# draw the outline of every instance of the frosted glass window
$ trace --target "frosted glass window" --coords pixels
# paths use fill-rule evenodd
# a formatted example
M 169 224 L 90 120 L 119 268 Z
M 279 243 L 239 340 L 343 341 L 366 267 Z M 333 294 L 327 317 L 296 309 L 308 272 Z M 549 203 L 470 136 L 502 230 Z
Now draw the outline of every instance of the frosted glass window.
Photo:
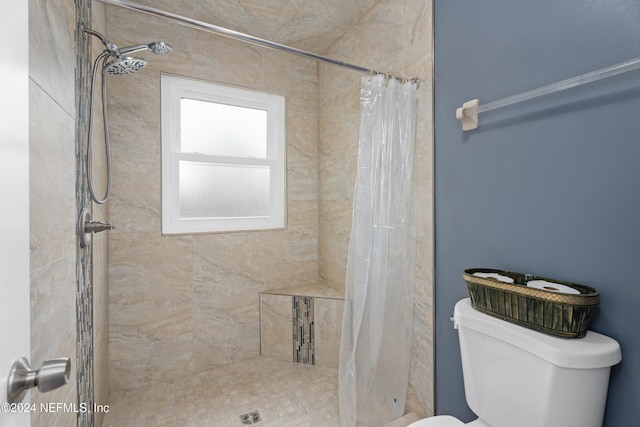
M 181 98 L 180 137 L 181 151 L 188 152 L 210 154 L 224 156 L 266 158 L 267 154 L 267 111 L 211 102 Z
M 161 80 L 162 144 L 162 234 L 176 234 L 274 229 L 284 228 L 286 223 L 285 176 L 285 102 L 282 96 L 224 86 L 162 74 Z
M 268 166 L 214 164 L 182 161 L 179 166 L 180 218 L 211 218 L 264 217 L 269 215 L 269 179 L 270 171 Z

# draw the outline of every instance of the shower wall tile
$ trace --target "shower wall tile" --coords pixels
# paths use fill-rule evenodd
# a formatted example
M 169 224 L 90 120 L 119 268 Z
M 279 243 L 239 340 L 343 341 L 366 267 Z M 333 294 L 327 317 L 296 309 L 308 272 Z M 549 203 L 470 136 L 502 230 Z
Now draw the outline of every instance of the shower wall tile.
M 404 25 L 405 72 L 414 77 L 418 77 L 424 82 L 431 82 L 433 74 L 432 70 L 433 54 L 433 36 L 432 1 L 416 0 L 405 0 L 404 5 L 405 27 Z M 433 84 L 427 83 L 427 91 L 431 91 Z M 432 124 L 432 120 L 425 120 L 424 122 Z M 413 64 L 419 64 L 417 67 Z
M 314 315 L 315 337 L 315 365 L 321 367 L 338 368 L 343 313 L 344 307 L 344 299 L 314 298 Z
M 275 288 L 284 283 L 312 283 L 317 276 L 316 243 L 317 239 L 315 227 L 291 227 L 285 231 L 273 231 L 204 235 L 194 236 L 193 289 L 195 371 L 212 368 L 258 356 L 260 349 L 259 313 L 259 292 Z
M 94 399 L 97 404 L 108 404 L 109 390 L 108 370 L 109 338 L 109 300 L 108 277 L 108 250 L 109 236 L 106 232 L 93 236 L 93 332 L 94 368 Z M 94 217 L 99 214 L 98 218 L 107 219 L 107 214 L 94 209 Z M 97 412 L 95 416 L 100 416 Z
M 212 82 L 252 89 L 263 89 L 264 82 L 263 50 L 253 45 L 199 31 L 194 31 L 192 36 L 193 44 L 191 55 L 191 70 L 184 76 L 190 76 Z
M 315 242 L 317 235 L 315 226 L 296 226 L 280 231 L 261 231 L 246 233 L 226 233 L 194 235 L 194 276 L 197 281 L 201 273 L 206 280 L 219 274 L 239 274 L 250 286 L 257 286 L 264 290 L 273 289 L 294 283 L 302 285 L 313 283 L 309 278 L 315 274 L 316 255 Z M 241 290 L 234 290 L 231 294 L 235 294 Z M 254 303 L 257 304 L 257 294 Z
M 74 39 L 76 26 L 75 19 L 75 5 L 74 0 L 29 0 L 29 25 L 30 29 L 29 52 L 29 69 L 30 78 L 46 91 L 71 116 L 75 118 L 75 78 L 76 56 Z
M 352 216 L 353 194 L 356 176 L 359 126 L 359 85 L 350 84 L 341 92 L 328 102 L 320 103 L 319 150 L 318 162 L 319 166 L 319 205 L 318 209 L 319 237 L 319 274 L 321 281 L 331 287 L 344 293 L 344 285 Z
M 113 164 L 112 168 L 114 176 L 112 187 L 112 196 L 109 209 L 110 221 L 114 223 L 116 227 L 112 234 L 144 232 L 155 232 L 160 233 L 161 219 L 161 208 L 160 171 L 152 166 L 160 162 L 160 154 L 137 157 L 129 156 L 118 151 L 114 144 L 115 151 L 112 157 Z
M 344 2 L 336 2 L 331 0 L 301 1 L 261 0 L 250 0 L 241 2 L 198 2 L 191 16 L 211 23 L 271 40 L 316 52 L 323 52 L 338 37 L 348 29 L 356 20 L 370 9 L 377 0 L 360 0 Z
M 113 198 L 109 205 L 111 219 L 116 225 L 115 233 L 159 231 L 161 219 L 160 162 L 161 143 L 160 128 L 156 123 L 160 114 L 159 98 L 160 86 L 159 76 L 147 76 L 139 73 L 122 77 L 111 78 L 109 82 L 109 112 L 113 178 L 112 189 Z
M 51 1 L 29 1 L 30 43 L 29 49 L 30 59 L 30 126 L 29 163 L 30 185 L 29 191 L 30 207 L 30 270 L 31 354 L 27 355 L 32 366 L 38 367 L 47 359 L 55 357 L 70 357 L 72 365 L 70 383 L 48 394 L 31 391 L 31 403 L 76 403 L 76 247 L 75 228 L 76 214 L 75 187 L 76 181 L 75 144 L 75 5 L 73 0 Z M 33 413 L 31 420 L 32 426 L 75 425 L 76 413 Z
M 261 260 L 254 255 L 252 244 L 243 235 L 194 236 L 193 319 L 194 349 L 194 367 L 196 371 L 204 370 L 255 357 L 259 354 L 258 305 L 258 295 L 265 285 L 259 268 Z M 234 242 L 229 241 L 226 237 L 232 237 Z
M 69 357 L 71 361 L 71 372 L 68 384 L 50 393 L 42 394 L 36 391 L 31 391 L 31 402 L 39 406 L 50 402 L 77 403 L 76 390 L 76 321 L 75 300 L 76 282 L 75 278 L 76 266 L 75 250 L 57 261 L 31 271 L 30 307 L 31 311 L 31 354 L 29 359 L 32 367 L 39 367 L 47 359 L 58 357 Z M 75 414 L 64 414 L 48 413 L 36 411 L 32 416 L 32 426 L 67 425 L 70 419 L 75 423 Z
M 194 30 L 189 27 L 166 20 L 154 18 L 149 15 L 139 13 L 120 7 L 105 4 L 106 16 L 106 28 L 103 34 L 112 42 L 121 47 L 156 41 L 164 41 L 170 44 L 173 49 L 170 55 L 160 56 L 145 52 L 135 52 L 135 56 L 145 57 L 149 61 L 145 70 L 145 74 L 152 67 L 162 64 L 171 63 L 171 67 L 175 67 L 180 63 L 184 63 L 184 57 L 190 55 L 191 50 L 190 35 Z M 173 10 L 177 13 L 186 15 L 191 8 L 194 0 L 185 0 L 161 2 L 156 2 L 152 0 L 147 0 L 140 3 L 168 11 Z M 176 7 L 183 7 L 186 9 L 176 9 Z M 154 6 L 155 2 L 159 6 Z
M 109 376 L 112 390 L 119 390 L 143 387 L 164 380 L 175 379 L 193 370 L 193 359 L 191 351 L 193 345 L 191 296 L 192 292 L 192 252 L 191 237 L 162 238 L 159 233 L 123 233 L 111 235 L 109 243 L 110 284 L 109 288 L 110 300 L 109 310 L 110 330 Z
M 291 362 L 292 360 L 292 344 L 293 340 L 292 333 L 292 296 L 288 295 L 260 294 L 261 332 L 261 356 Z
M 382 0 L 365 16 L 345 33 L 340 40 L 330 49 L 331 55 L 340 58 L 345 58 L 359 65 L 386 72 L 395 73 L 402 71 L 402 60 L 398 61 L 394 57 L 398 54 L 402 59 L 403 47 L 403 28 L 404 22 L 403 1 L 395 0 Z M 362 77 L 361 73 L 357 78 Z
M 269 38 L 272 34 L 275 26 L 277 25 L 281 15 L 285 12 L 290 2 L 284 2 L 280 0 L 249 0 L 241 2 L 198 2 L 197 6 L 194 11 L 197 17 L 213 24 L 233 29 L 237 29 L 245 27 L 250 24 L 252 29 L 251 34 L 260 37 Z
M 337 96 L 345 96 L 347 92 L 356 93 L 355 101 L 359 106 L 360 94 L 360 80 L 363 76 L 363 74 L 354 70 L 335 66 L 328 64 L 318 63 L 318 86 L 319 84 L 318 99 L 319 105 L 322 107 L 324 103 L 330 102 Z M 339 57 L 330 50 L 327 54 L 334 58 Z M 319 126 L 322 126 L 324 119 L 319 121 Z M 359 116 L 355 125 L 359 127 Z M 339 125 L 345 125 L 346 123 L 335 122 Z M 351 57 L 350 62 L 355 62 Z M 323 142 L 319 140 L 319 145 Z
M 191 14 L 194 9 L 194 4 L 198 0 L 143 0 L 138 3 L 152 7 L 175 13 L 182 14 L 186 16 L 191 16 Z M 166 22 L 165 20 L 160 22 Z
M 160 72 L 165 72 L 179 75 L 192 76 L 194 64 L 191 58 L 193 49 L 192 42 L 192 35 L 197 31 L 186 26 L 141 14 L 132 12 L 123 8 L 107 5 L 106 9 L 107 13 L 107 28 L 104 33 L 110 40 L 120 46 L 126 46 L 155 41 L 163 41 L 171 45 L 173 51 L 168 55 L 156 55 L 144 52 L 136 53 L 136 56 L 144 57 L 148 62 L 142 74 L 138 73 L 135 75 L 144 79 L 159 80 Z M 188 16 L 188 12 L 192 7 L 193 0 L 164 2 L 147 0 L 143 3 L 169 11 Z M 159 107 L 159 92 L 144 93 L 135 90 L 131 93 L 154 98 L 151 107 Z M 109 88 L 115 88 L 125 80 L 129 80 L 130 75 L 123 79 L 116 77 L 110 80 Z M 159 119 L 154 117 L 153 123 L 157 125 Z M 182 5 L 186 9 L 179 9 Z M 159 6 L 154 6 L 155 2 Z
M 41 267 L 65 256 L 70 253 L 75 253 L 75 224 L 76 220 L 75 181 L 75 123 L 73 118 L 47 93 L 31 81 L 30 86 L 30 209 L 30 261 L 32 269 Z
M 404 26 L 403 0 L 382 0 L 359 21 L 346 32 L 327 52 L 330 57 L 348 62 L 379 71 L 403 76 L 404 52 L 403 40 Z M 346 92 L 351 91 L 358 94 L 353 99 L 359 102 L 360 80 L 364 74 L 324 64 L 319 64 L 319 76 L 320 86 L 319 97 L 321 105 L 330 100 L 334 101 L 336 96 L 343 96 Z M 359 124 L 359 117 L 355 123 Z M 359 107 L 354 111 L 359 111 Z
M 319 265 L 319 277 L 324 284 L 343 294 L 346 271 L 352 220 L 352 200 L 345 198 L 331 200 L 320 200 L 318 212 L 319 218 L 319 241 L 318 246 L 319 260 L 323 260 Z
M 319 128 L 320 135 L 319 148 L 319 162 L 321 166 L 319 172 L 321 189 L 323 198 L 338 199 L 344 197 L 352 198 L 357 168 L 358 141 L 360 117 L 360 85 L 351 84 L 329 101 L 320 104 L 320 114 L 321 118 Z
M 40 366 L 44 360 L 53 357 L 69 356 L 75 361 L 75 346 L 69 347 L 68 342 L 75 343 L 75 293 L 76 289 L 75 276 L 75 253 L 71 253 L 57 261 L 32 271 L 31 276 L 31 366 Z M 69 350 L 71 354 L 61 353 Z
M 418 232 L 417 247 L 417 259 L 422 261 L 417 265 L 416 282 L 425 286 L 416 286 L 414 317 L 414 335 L 410 375 L 410 382 L 416 398 L 409 400 L 408 408 L 419 414 L 422 408 L 426 414 L 433 413 L 433 323 L 433 279 L 434 257 L 433 238 L 434 206 L 433 167 L 434 163 L 432 142 L 433 120 L 418 120 L 416 124 L 416 162 L 417 220 Z M 410 42 L 408 50 L 414 52 L 406 68 L 423 80 L 417 95 L 417 117 L 433 117 L 432 55 L 419 55 L 421 45 L 432 46 L 431 21 L 431 5 L 429 4 L 418 23 L 429 22 L 429 27 L 418 25 L 411 38 L 407 37 L 406 43 Z
M 265 86 L 267 91 L 285 95 L 287 112 L 287 202 L 288 225 L 293 226 L 313 224 L 317 223 L 317 195 L 318 191 L 317 152 L 318 125 L 317 120 L 317 68 L 314 62 L 282 53 L 265 51 Z
M 422 80 L 421 86 L 417 93 L 417 118 L 423 118 L 416 121 L 416 160 L 417 224 L 418 228 L 417 245 L 417 258 L 419 262 L 417 266 L 414 308 L 414 334 L 411 352 L 410 381 L 410 392 L 406 408 L 420 415 L 429 415 L 434 413 L 433 383 L 434 317 L 433 297 L 434 281 L 434 240 L 433 235 L 434 189 L 433 184 L 434 162 L 433 139 L 433 43 L 432 2 L 422 2 L 418 0 L 405 0 L 405 18 L 407 22 L 405 36 L 405 72 Z

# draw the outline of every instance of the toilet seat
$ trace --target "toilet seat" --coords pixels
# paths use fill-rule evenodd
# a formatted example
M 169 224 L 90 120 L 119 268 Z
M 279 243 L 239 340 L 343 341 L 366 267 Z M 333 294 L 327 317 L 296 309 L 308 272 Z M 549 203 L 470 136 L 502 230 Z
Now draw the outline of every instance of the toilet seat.
M 467 425 L 454 417 L 446 415 L 440 415 L 442 416 L 437 416 L 423 419 L 415 422 L 409 425 L 408 427 L 459 427 Z

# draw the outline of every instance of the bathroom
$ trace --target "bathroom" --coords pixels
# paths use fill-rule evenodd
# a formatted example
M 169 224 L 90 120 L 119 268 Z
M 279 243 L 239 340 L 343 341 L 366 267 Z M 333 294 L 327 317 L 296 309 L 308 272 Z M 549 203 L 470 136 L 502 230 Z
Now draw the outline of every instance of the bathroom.
M 93 2 L 92 28 L 125 45 L 161 39 L 175 47 L 168 57 L 153 57 L 144 73 L 108 80 L 113 146 L 113 197 L 106 206 L 94 206 L 93 218 L 116 223 L 115 231 L 94 235 L 93 269 L 94 279 L 94 398 L 100 405 L 135 383 L 137 387 L 235 361 L 257 357 L 259 350 L 258 293 L 287 284 L 319 284 L 339 291 L 344 275 L 354 172 L 358 106 L 357 73 L 258 48 Z M 640 382 L 637 335 L 630 326 L 638 324 L 631 279 L 638 251 L 636 169 L 633 164 L 639 149 L 631 144 L 634 103 L 638 94 L 633 73 L 489 115 L 476 131 L 462 132 L 454 111 L 468 99 L 494 100 L 639 56 L 635 20 L 639 8 L 631 1 L 616 2 L 616 9 L 595 1 L 582 2 L 579 8 L 567 1 L 533 5 L 489 1 L 471 5 L 464 2 L 386 1 L 372 2 L 346 34 L 324 42 L 322 54 L 404 76 L 420 78 L 416 147 L 419 221 L 419 245 L 411 373 L 407 408 L 420 416 L 449 413 L 470 421 L 473 417 L 465 403 L 456 336 L 449 319 L 454 304 L 467 293 L 460 275 L 465 268 L 483 266 L 524 270 L 588 284 L 602 291 L 602 302 L 592 328 L 617 339 L 623 348 L 623 363 L 613 369 L 605 426 L 634 425 Z M 287 124 L 297 143 L 289 152 L 289 229 L 284 233 L 243 233 L 163 238 L 159 229 L 159 140 L 159 104 L 148 97 L 157 92 L 160 71 L 286 94 L 297 119 Z M 67 355 L 75 359 L 76 214 L 75 175 L 75 3 L 68 0 L 29 3 L 31 283 L 31 357 L 34 367 L 50 356 Z M 217 16 L 199 2 L 185 2 L 184 6 L 154 2 L 183 15 Z M 76 401 L 71 387 L 33 398 L 57 402 Z M 32 425 L 51 425 L 52 414 L 32 414 Z M 231 12 L 218 25 L 231 27 L 242 19 Z M 75 414 L 58 414 L 60 425 L 74 425 Z M 211 290 L 203 285 L 217 282 L 224 285 Z M 341 14 L 328 8 L 333 23 Z

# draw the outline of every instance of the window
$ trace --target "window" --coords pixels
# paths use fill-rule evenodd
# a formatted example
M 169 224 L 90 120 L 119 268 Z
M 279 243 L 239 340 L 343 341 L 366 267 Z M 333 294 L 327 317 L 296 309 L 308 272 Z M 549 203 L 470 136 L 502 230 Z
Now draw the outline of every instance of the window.
M 161 83 L 162 134 L 162 234 L 230 231 L 283 228 L 285 224 L 285 104 L 282 96 L 224 86 L 162 74 Z

